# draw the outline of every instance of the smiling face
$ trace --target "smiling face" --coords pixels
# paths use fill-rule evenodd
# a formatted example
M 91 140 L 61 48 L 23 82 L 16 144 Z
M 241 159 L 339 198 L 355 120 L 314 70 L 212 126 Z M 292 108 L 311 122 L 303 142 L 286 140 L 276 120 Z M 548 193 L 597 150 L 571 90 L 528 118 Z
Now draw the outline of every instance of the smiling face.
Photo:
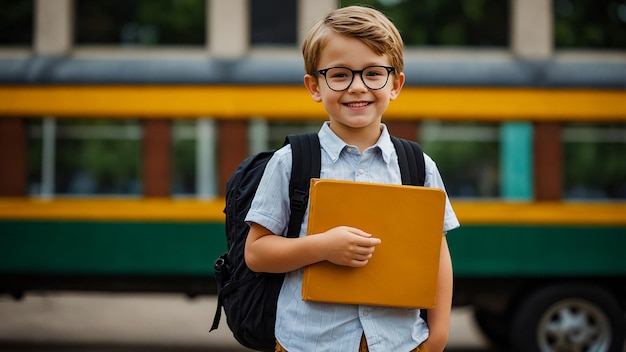
M 357 133 L 364 133 L 369 136 L 379 136 L 382 116 L 391 101 L 397 97 L 404 82 L 404 76 L 402 72 L 390 74 L 388 83 L 382 89 L 374 90 L 370 89 L 363 83 L 360 74 L 356 74 L 349 88 L 339 92 L 331 90 L 326 83 L 324 76 L 305 75 L 304 82 L 312 98 L 317 102 L 322 102 L 329 116 L 331 129 L 341 138 L 347 142 Z M 380 55 L 358 39 L 335 33 L 330 33 L 326 39 L 326 43 L 320 53 L 317 70 L 327 69 L 333 67 L 346 67 L 352 70 L 361 70 L 369 66 L 391 66 L 390 60 L 386 54 Z

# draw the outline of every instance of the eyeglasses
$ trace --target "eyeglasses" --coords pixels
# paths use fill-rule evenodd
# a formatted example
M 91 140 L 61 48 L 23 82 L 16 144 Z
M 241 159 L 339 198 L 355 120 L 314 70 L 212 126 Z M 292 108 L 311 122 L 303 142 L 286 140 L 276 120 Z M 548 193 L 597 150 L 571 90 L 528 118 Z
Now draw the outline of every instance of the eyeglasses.
M 315 76 L 324 76 L 327 85 L 331 90 L 339 92 L 346 90 L 350 87 L 354 79 L 355 74 L 359 74 L 364 85 L 371 90 L 379 90 L 386 86 L 390 73 L 395 71 L 395 67 L 383 66 L 369 66 L 361 70 L 353 70 L 346 67 L 335 67 L 319 70 L 312 73 Z

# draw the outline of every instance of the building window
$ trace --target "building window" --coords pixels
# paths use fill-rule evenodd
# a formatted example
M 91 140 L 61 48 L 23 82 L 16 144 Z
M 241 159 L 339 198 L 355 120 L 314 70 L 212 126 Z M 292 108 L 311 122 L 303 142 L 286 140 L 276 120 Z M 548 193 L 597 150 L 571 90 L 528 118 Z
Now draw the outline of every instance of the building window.
M 296 45 L 297 37 L 297 1 L 293 0 L 250 0 L 250 40 L 252 46 L 279 46 L 286 45 L 291 46 Z
M 626 2 L 614 0 L 596 0 L 592 1 L 582 0 L 554 0 L 554 9 L 555 21 L 554 28 L 555 44 L 556 48 L 616 49 L 623 50 L 626 46 Z
M 451 46 L 474 47 L 509 47 L 509 1 L 501 0 L 430 1 L 390 0 L 340 0 L 340 6 L 344 7 L 352 5 L 368 5 L 380 10 L 392 20 L 399 30 L 406 46 Z
M 206 34 L 206 0 L 110 0 L 106 1 L 96 0 L 75 0 L 75 42 L 80 45 L 105 45 L 146 46 L 165 45 L 204 46 Z
M 33 1 L 23 0 L 0 0 L 0 46 L 31 46 L 33 41 L 33 20 L 34 16 L 33 9 Z

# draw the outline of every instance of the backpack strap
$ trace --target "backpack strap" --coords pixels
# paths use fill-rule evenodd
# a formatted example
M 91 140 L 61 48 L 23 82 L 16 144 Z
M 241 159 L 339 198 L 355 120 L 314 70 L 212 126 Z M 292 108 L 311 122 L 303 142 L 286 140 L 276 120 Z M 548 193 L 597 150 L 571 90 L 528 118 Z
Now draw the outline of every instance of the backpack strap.
M 402 184 L 407 185 L 423 186 L 425 182 L 425 163 L 422 148 L 415 142 L 393 136 L 390 137 L 395 147 L 401 174 Z M 428 322 L 427 311 L 426 309 L 420 309 L 420 315 L 424 321 Z
M 285 144 L 291 144 L 292 152 L 292 166 L 290 184 L 290 202 L 291 214 L 288 227 L 287 237 L 293 238 L 298 237 L 300 229 L 308 203 L 309 190 L 311 178 L 320 177 L 321 161 L 321 148 L 319 138 L 316 132 L 307 134 L 288 135 L 285 140 Z
M 423 186 L 425 181 L 425 165 L 422 148 L 415 142 L 393 136 L 390 137 L 395 147 L 401 174 L 402 184 L 407 185 Z

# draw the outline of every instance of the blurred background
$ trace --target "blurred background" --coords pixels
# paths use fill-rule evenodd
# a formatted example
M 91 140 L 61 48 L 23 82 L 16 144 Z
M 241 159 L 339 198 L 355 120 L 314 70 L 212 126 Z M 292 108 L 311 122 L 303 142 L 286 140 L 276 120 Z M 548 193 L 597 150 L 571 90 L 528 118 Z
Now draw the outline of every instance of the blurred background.
M 201 320 L 213 315 L 215 290 L 213 262 L 226 248 L 223 211 L 225 182 L 245 156 L 281 145 L 286 134 L 317 131 L 326 117 L 320 104 L 313 103 L 302 84 L 304 69 L 299 45 L 309 26 L 331 9 L 355 4 L 374 5 L 393 20 L 405 40 L 406 86 L 383 118 L 392 134 L 417 141 L 438 165 L 462 227 L 448 235 L 455 269 L 455 311 L 460 313 L 460 332 L 477 326 L 479 346 L 500 346 L 504 349 L 610 351 L 624 344 L 626 291 L 626 1 L 620 0 L 383 0 L 355 1 L 317 0 L 0 0 L 0 341 L 37 339 L 35 326 L 45 318 L 32 312 L 56 301 L 45 317 L 53 323 L 69 311 L 95 305 L 129 312 L 157 297 L 155 306 L 167 306 L 161 295 L 177 300 L 171 311 L 190 312 L 189 304 L 203 304 Z M 139 323 L 160 320 L 145 309 L 133 314 Z

